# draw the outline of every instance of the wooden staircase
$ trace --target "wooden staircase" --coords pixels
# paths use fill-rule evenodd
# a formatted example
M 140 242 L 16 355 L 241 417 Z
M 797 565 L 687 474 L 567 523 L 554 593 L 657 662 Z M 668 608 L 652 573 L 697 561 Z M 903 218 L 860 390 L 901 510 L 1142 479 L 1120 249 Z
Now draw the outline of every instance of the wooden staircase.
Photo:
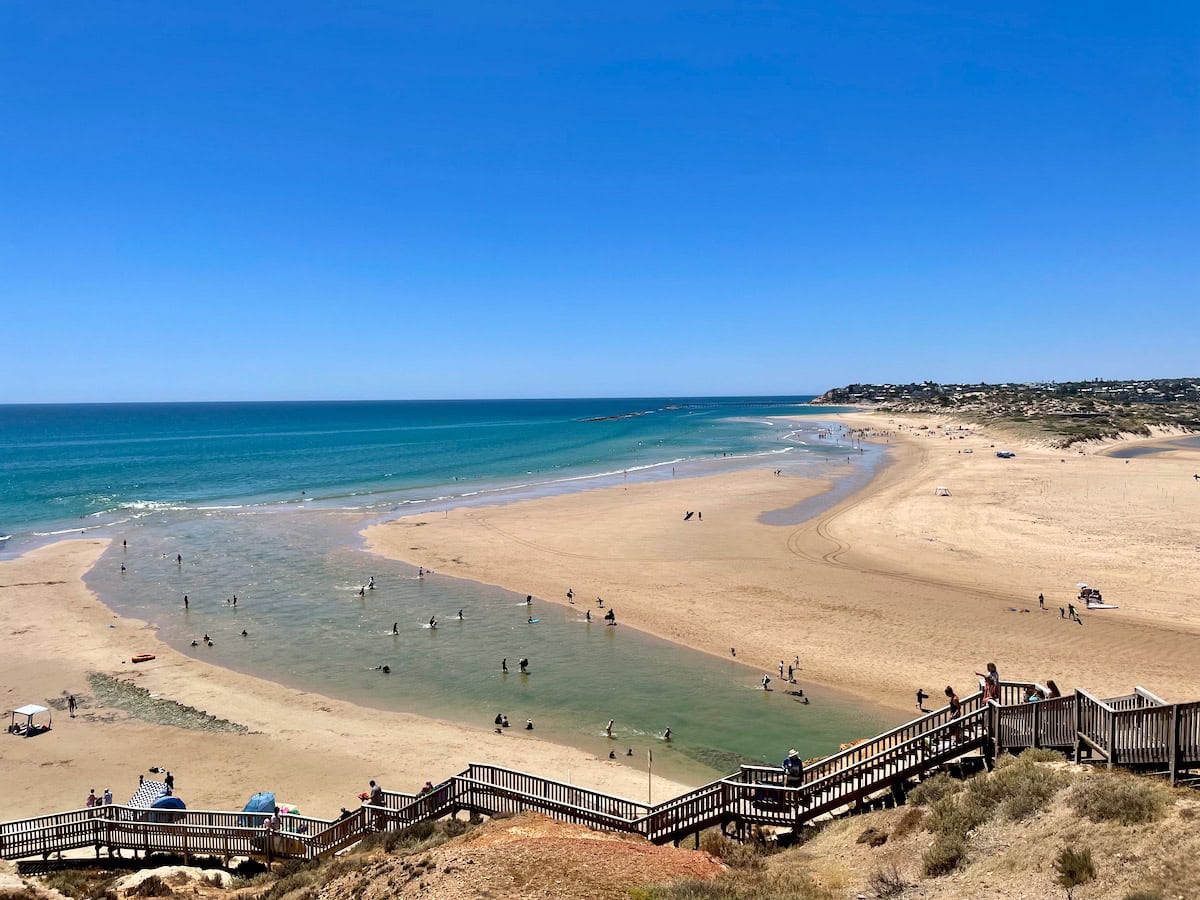
M 1049 746 L 1079 759 L 1167 775 L 1173 783 L 1200 769 L 1200 703 L 1169 704 L 1140 687 L 1126 696 L 1101 700 L 1080 689 L 1069 696 L 1033 703 L 1020 702 L 1031 683 L 1002 682 L 1000 701 L 984 702 L 979 692 L 964 699 L 958 717 L 945 706 L 808 766 L 800 784 L 788 785 L 781 767 L 743 766 L 737 772 L 653 806 L 494 765 L 474 764 L 422 795 L 386 792 L 383 806 L 365 805 L 339 821 L 287 815 L 280 833 L 266 833 L 266 813 L 155 810 L 113 806 L 70 811 L 0 824 L 0 858 L 25 859 L 89 848 L 100 858 L 101 851 L 211 856 L 309 859 L 331 855 L 378 831 L 392 831 L 463 812 L 487 816 L 533 810 L 563 821 L 642 836 L 657 844 L 676 842 L 715 825 L 744 837 L 754 825 L 796 829 L 817 817 L 858 810 L 874 798 L 890 792 L 902 800 L 905 784 L 966 756 L 991 758 L 997 751 Z

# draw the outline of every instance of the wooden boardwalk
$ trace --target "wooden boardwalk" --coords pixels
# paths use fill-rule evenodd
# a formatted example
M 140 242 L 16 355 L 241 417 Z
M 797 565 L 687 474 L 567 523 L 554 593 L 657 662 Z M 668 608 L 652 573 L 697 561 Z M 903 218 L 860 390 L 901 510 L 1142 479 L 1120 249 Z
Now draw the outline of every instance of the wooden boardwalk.
M 742 766 L 739 771 L 659 804 L 649 805 L 498 766 L 473 764 L 421 796 L 386 791 L 384 806 L 365 805 L 339 821 L 286 815 L 279 833 L 267 833 L 264 813 L 156 810 L 113 806 L 76 810 L 0 824 L 0 858 L 28 859 L 84 849 L 101 852 L 166 853 L 194 856 L 312 859 L 335 853 L 376 832 L 396 830 L 463 812 L 487 816 L 533 810 L 563 821 L 642 836 L 655 843 L 676 842 L 715 825 L 743 836 L 755 825 L 796 828 L 820 816 L 859 809 L 880 796 L 902 797 L 905 784 L 957 759 L 1031 747 L 1057 748 L 1081 761 L 1101 762 L 1169 776 L 1173 783 L 1200 770 L 1200 702 L 1169 704 L 1140 687 L 1129 695 L 1102 700 L 1080 689 L 1072 695 L 1035 703 L 1020 703 L 1029 683 L 1005 682 L 1000 701 L 985 704 L 979 692 L 964 699 L 957 718 L 945 706 L 807 767 L 801 784 L 787 785 L 780 767 Z

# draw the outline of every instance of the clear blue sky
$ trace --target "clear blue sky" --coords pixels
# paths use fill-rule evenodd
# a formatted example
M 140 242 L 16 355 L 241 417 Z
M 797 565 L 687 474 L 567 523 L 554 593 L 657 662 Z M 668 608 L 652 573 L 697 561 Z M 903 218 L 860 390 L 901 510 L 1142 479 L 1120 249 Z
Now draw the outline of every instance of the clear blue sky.
M 1 2 L 0 19 L 0 401 L 591 396 L 816 392 L 851 381 L 1066 379 L 1200 374 L 1200 9 L 1196 3 L 1023 2 L 679 3 L 469 3 Z

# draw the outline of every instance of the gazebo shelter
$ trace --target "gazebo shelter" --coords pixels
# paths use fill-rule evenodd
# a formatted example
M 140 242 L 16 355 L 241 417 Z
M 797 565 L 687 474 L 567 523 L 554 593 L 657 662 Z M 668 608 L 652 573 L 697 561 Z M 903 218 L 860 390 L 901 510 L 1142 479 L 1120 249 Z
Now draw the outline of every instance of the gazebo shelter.
M 33 704 L 29 704 L 12 711 L 11 716 L 10 733 L 17 734 L 28 737 L 50 730 L 52 722 L 52 718 L 44 724 L 34 723 L 34 716 L 49 712 L 48 708 Z M 24 718 L 25 722 L 19 722 L 18 718 Z

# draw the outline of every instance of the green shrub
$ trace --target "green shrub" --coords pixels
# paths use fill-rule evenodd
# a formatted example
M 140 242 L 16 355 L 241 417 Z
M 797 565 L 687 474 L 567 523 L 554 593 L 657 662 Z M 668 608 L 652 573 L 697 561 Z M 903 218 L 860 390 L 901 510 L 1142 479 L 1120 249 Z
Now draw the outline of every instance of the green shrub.
M 901 896 L 909 885 L 902 876 L 897 865 L 894 863 L 887 867 L 873 872 L 868 881 L 868 885 L 878 898 L 882 900 L 887 900 Z
M 966 843 L 963 838 L 953 835 L 940 835 L 922 857 L 923 871 L 926 876 L 935 877 L 952 872 L 966 858 L 967 850 Z
M 156 897 L 171 896 L 175 893 L 170 886 L 157 875 L 150 875 L 127 892 L 127 896 L 142 897 Z
M 728 838 L 717 829 L 709 829 L 701 834 L 700 849 L 719 859 L 733 869 L 759 869 L 764 865 L 763 854 L 758 846 L 752 843 L 741 843 Z
M 1044 748 L 1027 748 L 1019 754 L 1019 759 L 1031 762 L 1065 762 L 1066 758 L 1062 753 L 1052 750 Z
M 896 839 L 903 837 L 915 830 L 924 821 L 925 811 L 916 807 L 907 807 L 891 830 L 891 838 Z
M 964 787 L 963 782 L 945 773 L 939 773 L 921 782 L 908 795 L 908 801 L 915 806 L 931 806 L 939 800 L 948 795 L 962 791 Z
M 965 839 L 968 833 L 983 824 L 989 819 L 992 809 L 991 805 L 984 801 L 977 792 L 965 791 L 943 797 L 933 805 L 926 823 L 927 829 L 939 837 Z
M 1059 853 L 1054 862 L 1054 869 L 1058 873 L 1056 881 L 1066 889 L 1069 899 L 1073 888 L 1092 880 L 1095 876 L 1095 868 L 1090 849 L 1076 850 L 1067 846 Z
M 1162 818 L 1173 799 L 1168 788 L 1162 783 L 1147 777 L 1141 777 L 1122 772 L 1097 771 L 1074 786 L 1068 797 L 1068 803 L 1075 812 L 1095 822 L 1116 821 L 1123 825 L 1149 823 Z
M 112 876 L 104 871 L 88 869 L 69 869 L 56 872 L 46 876 L 42 881 L 44 885 L 72 898 L 98 897 L 103 896 L 109 884 L 114 880 Z

